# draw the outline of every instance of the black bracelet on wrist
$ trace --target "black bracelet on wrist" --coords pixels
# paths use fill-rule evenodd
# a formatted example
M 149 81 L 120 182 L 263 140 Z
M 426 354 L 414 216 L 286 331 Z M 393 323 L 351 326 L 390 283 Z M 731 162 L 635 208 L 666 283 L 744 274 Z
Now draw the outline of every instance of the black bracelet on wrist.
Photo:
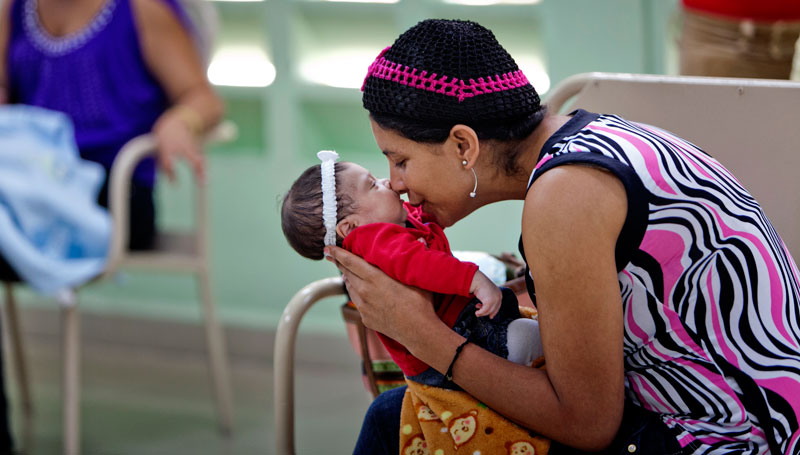
M 458 346 L 456 350 L 453 358 L 446 372 L 445 377 L 448 381 L 452 381 L 453 369 L 456 361 L 465 345 L 467 345 L 470 341 L 469 337 L 462 343 Z

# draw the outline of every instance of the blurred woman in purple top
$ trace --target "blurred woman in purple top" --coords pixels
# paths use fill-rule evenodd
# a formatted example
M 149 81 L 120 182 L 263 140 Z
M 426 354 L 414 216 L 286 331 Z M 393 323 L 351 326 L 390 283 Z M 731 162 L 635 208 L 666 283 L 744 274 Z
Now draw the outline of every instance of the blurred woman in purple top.
M 172 178 L 174 160 L 180 157 L 188 160 L 199 178 L 203 178 L 204 162 L 198 142 L 199 134 L 219 121 L 224 107 L 207 80 L 201 59 L 192 43 L 191 26 L 176 0 L 7 0 L 0 11 L 0 103 L 19 103 L 39 106 L 67 113 L 75 123 L 76 139 L 82 158 L 100 163 L 109 170 L 120 148 L 130 139 L 144 133 L 154 132 L 158 145 L 158 164 Z M 154 230 L 153 188 L 156 160 L 143 161 L 134 173 L 131 206 L 131 248 L 146 249 L 152 245 Z M 107 184 L 99 196 L 101 205 L 107 205 Z
M 152 248 L 155 232 L 155 215 L 153 195 L 156 162 L 172 179 L 175 159 L 187 159 L 202 182 L 204 174 L 204 162 L 199 143 L 199 135 L 220 121 L 224 106 L 207 81 L 202 60 L 193 43 L 191 23 L 175 0 L 0 0 L 0 104 L 13 103 L 33 105 L 63 112 L 69 115 L 74 123 L 76 140 L 82 158 L 100 163 L 108 171 L 121 147 L 129 140 L 139 135 L 153 132 L 158 148 L 157 158 L 145 160 L 135 170 L 131 187 L 130 244 L 131 249 Z M 5 394 L 0 382 L 0 453 L 10 453 L 12 445 L 7 423 Z M 0 256 L 0 280 L 16 280 L 15 271 Z M 107 206 L 108 181 L 97 198 L 100 205 Z

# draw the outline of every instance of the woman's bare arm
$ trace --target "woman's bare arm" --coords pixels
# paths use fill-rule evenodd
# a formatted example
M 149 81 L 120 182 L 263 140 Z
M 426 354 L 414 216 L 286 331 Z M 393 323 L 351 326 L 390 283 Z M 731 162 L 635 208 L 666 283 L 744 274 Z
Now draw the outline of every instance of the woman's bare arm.
M 9 42 L 10 38 L 10 10 L 11 0 L 0 0 L 0 104 L 4 104 L 8 103 L 8 77 L 6 65 L 7 63 Z
M 159 163 L 170 177 L 173 172 L 173 161 L 175 156 L 180 156 L 190 162 L 198 176 L 202 178 L 204 169 L 204 160 L 199 147 L 197 136 L 220 122 L 224 109 L 222 101 L 212 88 L 206 76 L 204 67 L 189 34 L 163 0 L 133 0 L 133 4 L 145 62 L 169 97 L 172 107 L 163 113 L 156 123 L 153 129 L 159 143 Z
M 469 344 L 455 363 L 454 379 L 466 391 L 512 420 L 553 439 L 583 450 L 601 450 L 611 442 L 619 425 L 623 409 L 622 308 L 614 259 L 614 249 L 627 209 L 625 192 L 620 182 L 605 171 L 579 166 L 567 166 L 549 171 L 538 180 L 526 200 L 523 215 L 523 238 L 529 263 L 535 277 L 541 332 L 547 365 L 546 370 L 535 370 L 515 364 Z M 411 353 L 441 372 L 446 370 L 462 338 L 437 319 L 425 295 L 392 280 L 377 269 L 342 250 L 332 251 L 343 272 L 352 296 L 363 315 L 365 324 L 395 339 L 407 347 Z

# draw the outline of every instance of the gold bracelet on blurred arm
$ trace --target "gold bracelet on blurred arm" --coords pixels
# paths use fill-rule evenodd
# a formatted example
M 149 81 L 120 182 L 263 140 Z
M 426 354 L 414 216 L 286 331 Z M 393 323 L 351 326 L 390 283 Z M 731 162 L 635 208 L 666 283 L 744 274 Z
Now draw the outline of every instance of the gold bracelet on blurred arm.
M 178 104 L 172 108 L 175 113 L 186 125 L 191 132 L 196 135 L 200 135 L 204 130 L 204 122 L 201 116 L 197 111 L 197 110 L 186 104 Z

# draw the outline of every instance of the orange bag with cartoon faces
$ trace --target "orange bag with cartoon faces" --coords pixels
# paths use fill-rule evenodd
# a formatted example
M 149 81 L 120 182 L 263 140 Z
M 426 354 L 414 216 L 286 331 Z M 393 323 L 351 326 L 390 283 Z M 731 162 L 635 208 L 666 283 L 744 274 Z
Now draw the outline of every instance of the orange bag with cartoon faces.
M 408 388 L 404 397 L 401 416 L 400 443 L 401 455 L 446 455 L 450 454 L 489 455 L 499 454 L 518 455 L 543 455 L 548 453 L 550 441 L 511 422 L 487 407 L 465 392 L 432 387 L 407 380 Z

